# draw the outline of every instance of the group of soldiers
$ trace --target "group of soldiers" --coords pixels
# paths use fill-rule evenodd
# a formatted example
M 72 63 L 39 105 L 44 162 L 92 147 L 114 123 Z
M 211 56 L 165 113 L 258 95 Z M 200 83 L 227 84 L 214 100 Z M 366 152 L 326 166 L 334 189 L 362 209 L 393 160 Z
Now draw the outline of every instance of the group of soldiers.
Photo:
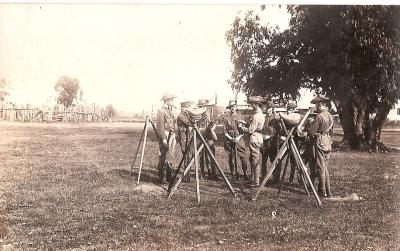
M 293 112 L 296 107 L 296 102 L 287 102 L 287 113 L 275 113 L 276 104 L 273 100 L 259 96 L 253 96 L 248 99 L 248 103 L 252 108 L 253 113 L 247 122 L 242 115 L 237 113 L 237 103 L 232 99 L 226 108 L 229 112 L 224 121 L 224 149 L 228 152 L 230 172 L 234 180 L 242 179 L 247 182 L 249 186 L 258 187 L 262 177 L 266 176 L 268 159 L 273 162 L 286 135 L 282 127 L 282 121 L 297 117 L 288 114 L 299 115 Z M 184 163 L 188 164 L 197 150 L 191 142 L 193 127 L 198 127 L 211 153 L 215 156 L 215 142 L 217 138 L 215 131 L 216 124 L 211 119 L 212 106 L 208 100 L 200 99 L 197 104 L 192 101 L 181 102 L 181 109 L 178 115 L 177 109 L 173 104 L 173 99 L 177 97 L 170 93 L 165 93 L 162 97 L 163 105 L 157 112 L 157 130 L 160 136 L 160 152 L 158 167 L 160 184 L 166 184 L 172 180 L 172 170 L 171 165 L 174 155 L 176 143 L 179 142 L 184 159 Z M 321 95 L 317 95 L 311 102 L 315 104 L 316 112 L 306 125 L 304 130 L 297 128 L 294 138 L 297 145 L 299 137 L 306 138 L 305 149 L 303 156 L 309 167 L 311 179 L 313 183 L 318 179 L 318 194 L 323 197 L 331 197 L 331 193 L 328 166 L 332 144 L 331 135 L 333 124 L 333 118 L 328 109 L 331 100 Z M 200 177 L 205 178 L 207 169 L 208 179 L 219 180 L 216 170 L 215 164 L 208 151 L 203 150 L 199 153 L 200 161 Z M 280 164 L 274 169 L 272 183 L 278 183 L 281 178 Z M 291 171 L 289 181 L 293 182 L 295 171 L 295 160 L 291 160 Z M 244 135 L 249 135 L 249 159 L 247 156 L 246 145 Z M 288 131 L 298 123 L 287 123 Z M 182 180 L 188 182 L 190 179 L 190 172 Z M 239 163 L 242 170 L 242 176 L 238 171 Z M 248 158 L 250 163 L 250 172 L 248 172 Z M 289 155 L 290 160 L 295 157 Z

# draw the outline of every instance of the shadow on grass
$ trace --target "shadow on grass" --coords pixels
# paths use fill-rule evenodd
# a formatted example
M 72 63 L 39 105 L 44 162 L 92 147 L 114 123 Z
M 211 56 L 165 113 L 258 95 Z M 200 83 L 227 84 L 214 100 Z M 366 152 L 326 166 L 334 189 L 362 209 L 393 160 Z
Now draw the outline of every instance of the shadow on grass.
M 199 181 L 199 186 L 200 194 L 209 195 L 213 196 L 216 195 L 229 194 L 231 193 L 229 188 L 222 179 L 218 181 L 204 179 Z M 248 182 L 241 180 L 237 181 L 233 180 L 228 180 L 235 191 L 235 195 L 239 197 L 249 201 L 253 200 L 254 195 L 258 187 L 254 187 L 250 186 Z M 196 181 L 194 177 L 191 177 L 191 182 L 182 182 L 178 187 L 176 193 L 180 191 L 186 193 L 196 194 Z M 286 192 L 293 194 L 297 194 L 302 196 L 306 196 L 306 193 L 303 187 L 297 184 L 287 184 L 285 182 L 281 193 Z M 268 183 L 266 186 L 267 192 L 264 188 L 262 192 L 278 194 L 279 186 Z M 311 190 L 309 195 L 312 195 Z

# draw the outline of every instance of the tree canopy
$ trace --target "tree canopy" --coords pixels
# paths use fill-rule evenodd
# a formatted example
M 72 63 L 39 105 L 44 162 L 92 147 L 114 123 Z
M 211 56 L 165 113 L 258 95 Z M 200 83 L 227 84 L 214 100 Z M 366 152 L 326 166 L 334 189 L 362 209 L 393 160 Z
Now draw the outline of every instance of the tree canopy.
M 80 82 L 77 78 L 73 78 L 68 76 L 62 76 L 57 82 L 55 85 L 55 89 L 58 93 L 57 103 L 63 104 L 67 107 L 69 107 L 73 104 L 74 100 L 83 98 L 82 97 L 82 91 L 80 86 Z
M 5 97 L 9 94 L 7 90 L 8 83 L 7 82 L 5 79 L 0 79 L 0 101 L 4 101 Z
M 269 94 L 286 99 L 297 99 L 299 87 L 307 87 L 318 93 L 327 94 L 337 106 L 344 132 L 343 142 L 357 148 L 362 141 L 369 141 L 369 136 L 365 134 L 366 124 L 370 114 L 377 112 L 375 127 L 380 127 L 392 105 L 400 98 L 400 6 L 288 6 L 291 16 L 289 29 L 281 32 L 276 28 L 262 24 L 257 14 L 249 12 L 243 17 L 237 17 L 226 36 L 227 41 L 231 47 L 231 57 L 234 68 L 230 82 L 233 89 L 239 89 L 249 94 L 255 93 L 264 95 Z M 372 136 L 376 141 L 380 139 L 376 131 Z
M 117 110 L 110 104 L 107 105 L 105 110 L 106 110 L 107 117 L 110 118 L 115 117 L 117 114 Z

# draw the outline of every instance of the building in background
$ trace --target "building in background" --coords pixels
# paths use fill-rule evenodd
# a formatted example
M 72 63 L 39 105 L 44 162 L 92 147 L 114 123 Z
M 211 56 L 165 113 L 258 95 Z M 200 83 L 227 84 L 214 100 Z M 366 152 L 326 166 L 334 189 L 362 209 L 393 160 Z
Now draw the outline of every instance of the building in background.
M 394 108 L 392 108 L 389 112 L 388 116 L 387 117 L 387 121 L 392 121 L 396 123 L 399 121 L 400 121 L 400 101 L 399 101 L 395 104 Z

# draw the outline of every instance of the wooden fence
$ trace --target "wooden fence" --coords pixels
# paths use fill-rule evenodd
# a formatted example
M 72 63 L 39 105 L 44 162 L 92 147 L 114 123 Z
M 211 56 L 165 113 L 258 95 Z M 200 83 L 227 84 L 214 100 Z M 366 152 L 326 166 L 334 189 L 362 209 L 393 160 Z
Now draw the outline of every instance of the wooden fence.
M 23 122 L 100 122 L 105 120 L 104 116 L 100 108 L 97 105 L 87 106 L 80 105 L 76 106 L 67 108 L 62 105 L 56 105 L 52 107 L 32 108 L 28 105 L 24 107 L 17 106 L 9 102 L 0 103 L 0 121 Z

